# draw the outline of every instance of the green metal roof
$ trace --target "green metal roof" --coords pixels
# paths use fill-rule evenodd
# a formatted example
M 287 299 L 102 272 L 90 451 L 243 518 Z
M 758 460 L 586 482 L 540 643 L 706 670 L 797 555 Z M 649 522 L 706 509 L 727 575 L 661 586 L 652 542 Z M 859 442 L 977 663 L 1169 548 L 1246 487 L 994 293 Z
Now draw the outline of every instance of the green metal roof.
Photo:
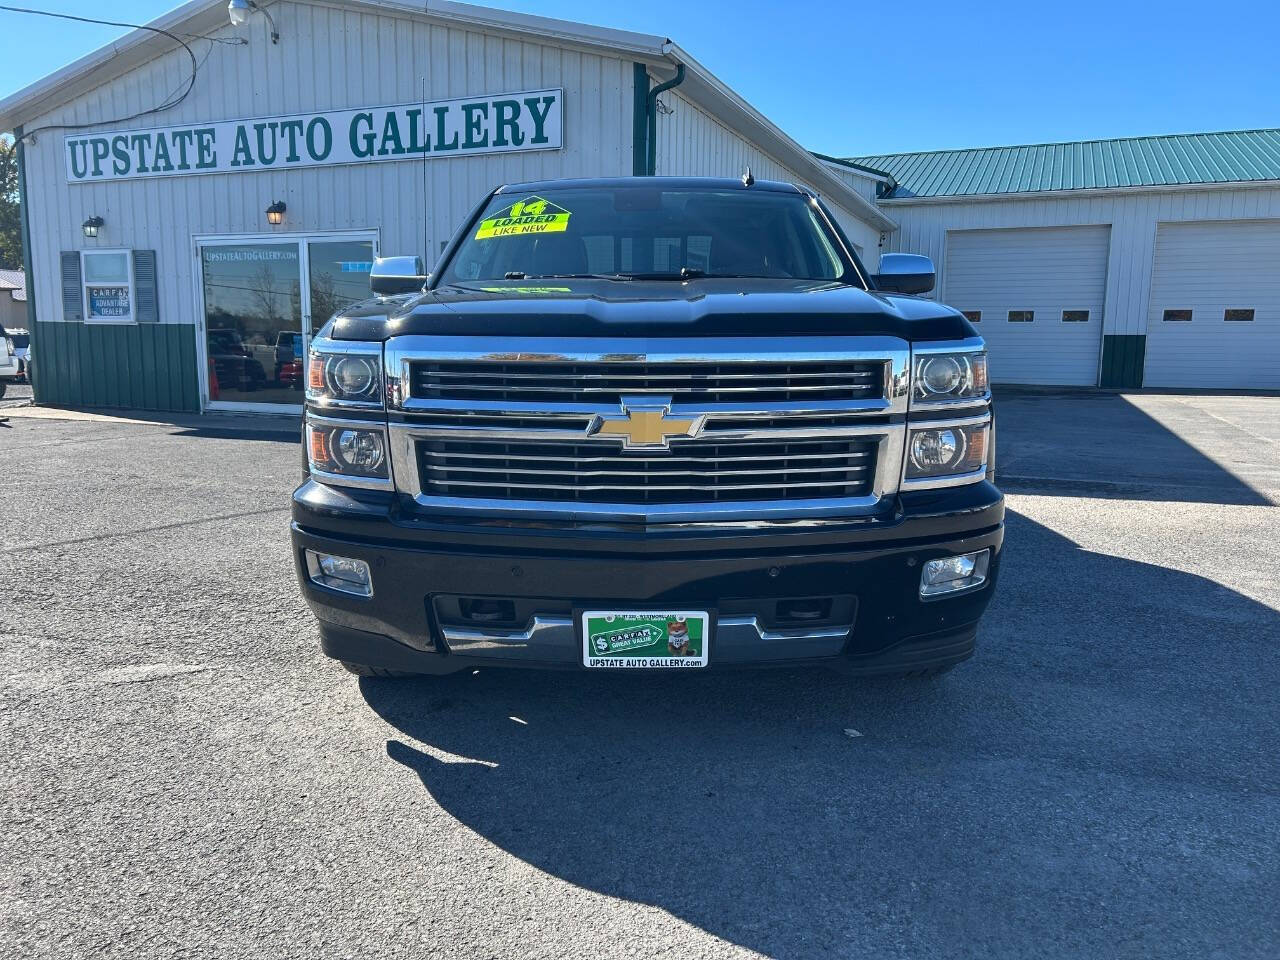
M 852 163 L 890 173 L 898 183 L 884 198 L 980 196 L 985 195 L 1106 188 L 1280 180 L 1280 129 L 1251 130 L 954 150 L 847 158 Z

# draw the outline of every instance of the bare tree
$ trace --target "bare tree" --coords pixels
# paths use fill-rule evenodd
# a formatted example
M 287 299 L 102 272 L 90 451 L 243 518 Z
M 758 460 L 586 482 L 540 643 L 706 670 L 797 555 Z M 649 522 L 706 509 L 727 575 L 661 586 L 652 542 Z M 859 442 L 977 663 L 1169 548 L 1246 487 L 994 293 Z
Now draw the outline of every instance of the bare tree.
M 282 296 L 284 292 L 275 290 L 275 275 L 268 264 L 262 263 L 249 278 L 249 297 L 256 307 L 258 316 L 272 326 L 277 326 L 280 316 L 277 306 L 277 297 Z

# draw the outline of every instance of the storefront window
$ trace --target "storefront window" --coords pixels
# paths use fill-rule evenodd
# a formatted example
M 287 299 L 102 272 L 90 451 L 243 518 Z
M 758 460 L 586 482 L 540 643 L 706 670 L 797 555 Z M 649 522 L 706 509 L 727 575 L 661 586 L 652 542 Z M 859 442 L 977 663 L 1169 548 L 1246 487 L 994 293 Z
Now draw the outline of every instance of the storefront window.
M 130 267 L 130 255 L 128 251 L 85 251 L 82 255 L 82 272 L 84 292 L 85 318 L 87 322 L 102 323 L 130 323 L 134 321 L 134 301 L 132 273 Z
M 205 312 L 208 396 L 210 402 L 297 405 L 302 403 L 307 339 L 344 306 L 369 296 L 369 274 L 375 254 L 373 238 L 300 238 L 238 242 L 209 241 L 201 245 L 200 254 Z
M 300 404 L 303 384 L 303 338 L 299 244 L 291 242 L 203 246 L 201 252 L 203 277 L 210 399 L 234 402 Z

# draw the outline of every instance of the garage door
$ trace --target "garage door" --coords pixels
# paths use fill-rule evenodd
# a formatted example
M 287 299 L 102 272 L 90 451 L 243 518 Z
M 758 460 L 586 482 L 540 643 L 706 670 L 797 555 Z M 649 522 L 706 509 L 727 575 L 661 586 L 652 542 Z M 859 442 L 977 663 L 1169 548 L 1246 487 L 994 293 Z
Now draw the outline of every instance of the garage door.
M 1005 383 L 1091 386 L 1097 384 L 1110 231 L 1109 225 L 1085 227 L 949 231 L 941 292 L 946 303 L 969 314 L 990 348 L 992 379 Z
M 1280 221 L 1217 221 L 1161 224 L 1158 229 L 1147 332 L 1144 386 L 1280 389 Z

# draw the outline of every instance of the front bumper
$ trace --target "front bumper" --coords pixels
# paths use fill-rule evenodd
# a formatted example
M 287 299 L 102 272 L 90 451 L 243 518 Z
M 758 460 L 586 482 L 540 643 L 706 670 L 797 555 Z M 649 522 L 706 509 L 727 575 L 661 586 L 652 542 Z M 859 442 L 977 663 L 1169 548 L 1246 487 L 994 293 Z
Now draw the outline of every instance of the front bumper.
M 292 535 L 295 563 L 304 595 L 319 621 L 323 650 L 334 658 L 382 668 L 439 674 L 486 666 L 583 669 L 577 614 L 581 609 L 706 608 L 714 618 L 708 667 L 821 664 L 861 674 L 945 667 L 971 656 L 978 623 L 998 580 L 1003 532 L 1003 498 L 992 484 L 900 495 L 890 515 L 854 522 L 788 530 L 777 525 L 746 531 L 650 530 L 616 527 L 558 529 L 517 527 L 504 523 L 462 525 L 401 512 L 394 496 L 369 491 L 341 490 L 307 481 L 294 493 Z M 922 602 L 917 591 L 924 561 L 985 548 L 993 552 L 988 581 L 972 592 Z M 302 552 L 307 549 L 365 560 L 373 572 L 373 597 L 359 598 L 318 586 L 307 577 Z M 502 619 L 468 619 L 466 607 L 477 599 L 504 601 Z

